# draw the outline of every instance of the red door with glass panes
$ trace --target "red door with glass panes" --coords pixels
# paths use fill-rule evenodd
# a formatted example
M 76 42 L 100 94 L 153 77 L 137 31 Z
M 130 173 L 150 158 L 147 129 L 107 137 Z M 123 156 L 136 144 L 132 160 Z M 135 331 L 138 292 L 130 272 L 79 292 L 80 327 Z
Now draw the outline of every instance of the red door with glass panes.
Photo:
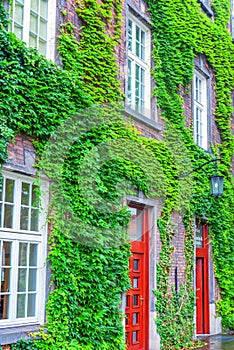
M 125 325 L 126 333 L 127 350 L 148 350 L 149 330 L 149 209 L 142 207 L 129 205 L 132 214 L 129 232 L 131 243 L 131 247 L 132 255 L 129 262 L 129 267 L 131 283 L 131 289 L 127 292 L 126 299 L 126 327 Z
M 196 334 L 209 334 L 210 330 L 209 323 L 209 286 L 208 263 L 209 252 L 208 237 L 208 226 L 205 224 L 201 224 L 197 226 L 196 237 Z

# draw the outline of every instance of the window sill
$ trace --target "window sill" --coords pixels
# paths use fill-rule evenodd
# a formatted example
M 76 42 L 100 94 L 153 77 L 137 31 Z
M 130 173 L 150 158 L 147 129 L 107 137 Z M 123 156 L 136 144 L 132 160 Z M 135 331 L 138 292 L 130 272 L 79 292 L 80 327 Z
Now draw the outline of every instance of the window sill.
M 210 17 L 214 16 L 213 15 L 213 13 L 210 7 L 203 2 L 202 0 L 198 0 L 198 1 L 201 5 L 201 7 L 206 14 Z
M 33 333 L 37 331 L 38 331 L 39 324 L 36 325 L 31 325 L 15 327 L 10 327 L 2 329 L 0 329 L 0 345 L 6 345 L 15 343 L 21 339 L 31 339 L 28 333 Z
M 134 110 L 128 107 L 125 107 L 125 109 L 124 113 L 126 116 L 131 118 L 135 120 L 136 121 L 140 122 L 153 129 L 159 132 L 163 130 L 163 125 L 158 123 L 153 120 L 148 118 Z

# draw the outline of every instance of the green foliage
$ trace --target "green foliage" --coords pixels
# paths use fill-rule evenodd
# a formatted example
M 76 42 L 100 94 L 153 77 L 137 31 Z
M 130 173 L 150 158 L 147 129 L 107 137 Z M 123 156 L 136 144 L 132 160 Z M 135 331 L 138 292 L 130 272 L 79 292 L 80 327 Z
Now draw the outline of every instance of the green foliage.
M 228 0 L 213 0 L 215 21 L 206 17 L 196 0 L 185 2 L 181 0 L 149 0 L 155 48 L 153 54 L 155 63 L 154 76 L 157 83 L 155 94 L 164 119 L 175 128 L 183 140 L 194 168 L 211 158 L 194 144 L 191 130 L 186 129 L 183 111 L 183 100 L 179 93 L 181 86 L 188 90 L 192 79 L 194 65 L 193 60 L 197 54 L 205 54 L 215 73 L 217 106 L 215 115 L 222 140 L 221 145 L 214 145 L 215 153 L 220 152 L 222 160 L 220 171 L 225 177 L 225 195 L 221 198 L 210 198 L 208 176 L 213 174 L 213 165 L 209 165 L 195 174 L 193 181 L 193 196 L 182 215 L 186 231 L 185 240 L 185 253 L 186 265 L 184 286 L 180 288 L 177 296 L 173 288 L 169 288 L 170 271 L 172 267 L 172 240 L 174 233 L 171 224 L 171 214 L 177 203 L 180 187 L 177 178 L 178 172 L 168 134 L 167 143 L 141 137 L 130 127 L 116 125 L 94 128 L 78 142 L 74 143 L 64 165 L 62 177 L 66 199 L 80 219 L 93 225 L 98 242 L 103 242 L 103 228 L 111 229 L 121 237 L 122 245 L 96 247 L 82 244 L 71 236 L 71 229 L 80 237 L 84 234 L 82 226 L 78 229 L 70 224 L 66 205 L 62 206 L 60 199 L 61 191 L 53 191 L 52 234 L 50 238 L 51 290 L 47 307 L 47 318 L 46 333 L 42 330 L 37 334 L 40 339 L 18 342 L 12 349 L 28 349 L 121 350 L 125 348 L 121 314 L 119 307 L 121 301 L 120 294 L 129 289 L 128 264 L 130 248 L 126 238 L 126 226 L 130 216 L 125 207 L 111 215 L 101 214 L 84 200 L 78 184 L 76 171 L 85 155 L 95 146 L 112 139 L 130 139 L 146 149 L 160 164 L 165 175 L 166 193 L 161 217 L 158 222 L 162 246 L 157 272 L 157 316 L 156 323 L 164 349 L 177 349 L 191 346 L 193 328 L 194 294 L 192 281 L 193 259 L 193 215 L 209 217 L 216 274 L 223 294 L 218 306 L 225 326 L 233 328 L 234 283 L 233 266 L 233 182 L 230 174 L 231 158 L 233 154 L 233 140 L 230 129 L 231 108 L 230 99 L 234 78 L 233 45 L 226 27 L 229 11 Z M 120 0 L 112 1 L 80 0 L 77 4 L 77 13 L 82 23 L 78 42 L 72 25 L 69 21 L 62 27 L 59 42 L 59 51 L 62 57 L 64 70 L 60 70 L 56 65 L 41 56 L 33 49 L 29 49 L 11 33 L 4 30 L 7 24 L 2 2 L 0 6 L 0 99 L 1 132 L 0 151 L 2 162 L 6 159 L 6 146 L 10 139 L 20 131 L 33 136 L 39 153 L 43 151 L 45 142 L 68 116 L 93 102 L 116 102 L 121 96 L 118 69 L 114 53 L 120 39 L 122 4 Z M 125 179 L 137 189 L 149 193 L 148 179 L 133 162 L 119 158 L 102 166 L 96 177 L 99 195 L 104 199 L 117 199 L 115 185 Z
M 37 350 L 37 348 L 35 342 L 32 340 L 25 340 L 23 339 L 21 340 L 15 344 L 14 343 L 11 347 L 12 350 Z
M 215 15 L 215 21 L 209 18 L 201 11 L 200 4 L 195 0 L 186 3 L 180 0 L 172 1 L 158 0 L 160 1 L 149 1 L 150 10 L 155 38 L 154 42 L 155 46 L 154 54 L 155 66 L 154 74 L 157 85 L 155 91 L 162 114 L 166 120 L 173 124 L 176 129 L 180 131 L 195 167 L 200 165 L 210 158 L 200 149 L 195 146 L 190 132 L 185 127 L 185 121 L 183 113 L 183 100 L 178 93 L 182 86 L 187 89 L 191 82 L 194 65 L 194 57 L 199 54 L 205 54 L 208 62 L 214 70 L 216 82 L 215 90 L 217 104 L 215 114 L 217 124 L 219 128 L 222 143 L 214 146 L 215 154 L 220 153 L 221 158 L 220 173 L 225 176 L 225 189 L 224 196 L 220 198 L 210 198 L 208 176 L 213 174 L 213 165 L 196 173 L 194 177 L 193 188 L 193 198 L 190 203 L 188 212 L 184 217 L 184 223 L 187 230 L 185 242 L 185 252 L 187 265 L 186 274 L 186 288 L 180 291 L 182 298 L 179 303 L 180 313 L 185 316 L 176 322 L 181 326 L 175 327 L 177 300 L 175 304 L 174 293 L 168 293 L 169 276 L 171 265 L 170 257 L 171 241 L 170 233 L 167 228 L 168 224 L 168 216 L 162 217 L 159 222 L 162 245 L 162 249 L 160 255 L 161 259 L 158 266 L 157 307 L 159 319 L 156 320 L 164 349 L 186 347 L 191 336 L 191 332 L 193 320 L 193 304 L 194 300 L 192 291 L 193 249 L 193 237 L 191 226 L 194 215 L 209 217 L 210 231 L 217 280 L 222 291 L 222 298 L 218 304 L 218 309 L 223 321 L 223 325 L 230 328 L 234 328 L 233 318 L 234 286 L 233 261 L 234 257 L 233 244 L 233 180 L 231 174 L 231 161 L 233 154 L 233 137 L 231 133 L 230 124 L 232 112 L 231 101 L 231 92 L 233 88 L 234 71 L 233 48 L 231 37 L 226 28 L 230 18 L 230 2 L 226 0 L 213 1 L 213 8 Z M 187 300 L 188 304 L 181 301 Z
M 61 122 L 69 115 L 75 112 L 79 108 L 89 106 L 89 101 L 81 88 L 81 82 L 69 72 L 58 68 L 55 64 L 38 55 L 36 50 L 26 48 L 25 44 L 18 40 L 15 35 L 4 30 L 0 30 L 0 110 L 2 138 L 0 143 L 1 149 L 0 154 L 4 160 L 5 154 L 6 146 L 13 135 L 20 131 L 32 135 L 39 140 L 46 140 Z
M 69 22 L 62 27 L 61 34 L 59 40 L 59 51 L 62 57 L 63 63 L 65 69 L 72 70 L 78 66 L 81 67 L 82 77 L 84 84 L 83 89 L 90 95 L 93 102 L 101 103 L 119 101 L 121 94 L 120 85 L 120 81 L 116 78 L 119 70 L 114 53 L 116 46 L 120 40 L 121 28 L 121 16 L 122 4 L 120 0 L 113 0 L 97 2 L 96 0 L 82 0 L 77 3 L 77 7 L 76 11 L 78 16 L 82 23 L 79 35 L 79 41 L 77 41 L 73 32 L 73 28 Z

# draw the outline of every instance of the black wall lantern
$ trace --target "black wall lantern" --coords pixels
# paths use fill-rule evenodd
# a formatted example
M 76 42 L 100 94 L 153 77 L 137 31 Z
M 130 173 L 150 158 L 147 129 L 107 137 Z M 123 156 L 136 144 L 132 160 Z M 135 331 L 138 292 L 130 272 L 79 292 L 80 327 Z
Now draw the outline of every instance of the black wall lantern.
M 217 175 L 217 163 L 219 159 L 213 159 L 211 160 L 206 162 L 197 168 L 193 170 L 188 173 L 178 176 L 178 179 L 188 176 L 197 170 L 198 170 L 203 167 L 203 166 L 212 162 L 215 162 L 215 165 L 216 175 L 215 175 L 210 178 L 211 190 L 211 195 L 214 196 L 219 196 L 223 194 L 224 181 L 224 177 L 222 176 Z
M 215 175 L 210 178 L 211 184 L 211 195 L 214 196 L 218 196 L 223 194 L 223 188 L 224 180 L 223 176 L 222 176 Z

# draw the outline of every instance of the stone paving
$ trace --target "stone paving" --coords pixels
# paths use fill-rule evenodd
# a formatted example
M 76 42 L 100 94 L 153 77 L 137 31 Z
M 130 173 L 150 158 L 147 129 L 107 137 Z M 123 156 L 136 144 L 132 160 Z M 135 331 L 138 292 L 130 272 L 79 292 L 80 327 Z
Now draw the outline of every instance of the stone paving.
M 197 348 L 200 350 L 234 350 L 234 336 L 232 335 L 218 335 L 207 338 L 200 339 L 203 340 L 206 342 L 207 342 L 207 346 L 201 347 L 203 348 Z

